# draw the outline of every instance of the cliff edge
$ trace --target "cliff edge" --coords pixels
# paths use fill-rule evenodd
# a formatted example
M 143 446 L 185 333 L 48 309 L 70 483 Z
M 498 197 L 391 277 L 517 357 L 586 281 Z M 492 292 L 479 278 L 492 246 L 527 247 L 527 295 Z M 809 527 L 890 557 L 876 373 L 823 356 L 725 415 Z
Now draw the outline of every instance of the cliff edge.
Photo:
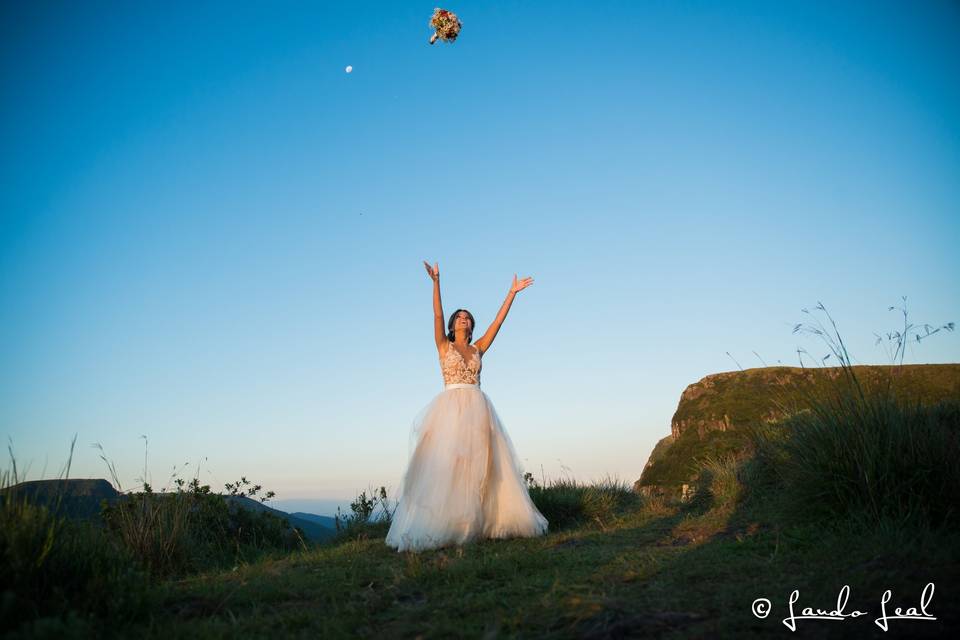
M 844 375 L 840 367 L 821 368 L 765 367 L 709 375 L 684 389 L 671 422 L 671 433 L 657 443 L 634 486 L 635 490 L 648 495 L 683 493 L 683 485 L 690 483 L 696 472 L 696 458 L 742 451 L 748 445 L 743 428 L 751 424 L 776 421 L 804 408 L 807 396 L 821 396 Z M 960 398 L 960 364 L 926 364 L 920 365 L 886 366 L 863 365 L 851 367 L 867 391 L 889 383 L 901 397 L 928 404 L 951 398 Z

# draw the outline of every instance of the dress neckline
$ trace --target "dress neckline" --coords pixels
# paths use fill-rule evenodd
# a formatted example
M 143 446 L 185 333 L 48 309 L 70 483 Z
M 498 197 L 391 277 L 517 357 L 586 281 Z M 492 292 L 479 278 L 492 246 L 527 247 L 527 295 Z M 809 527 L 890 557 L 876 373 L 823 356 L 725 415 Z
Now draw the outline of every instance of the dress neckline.
M 466 365 L 467 361 L 459 351 L 454 347 L 452 341 L 448 345 L 448 349 L 453 349 Z M 473 354 L 479 361 L 481 358 L 481 354 L 480 356 L 479 348 L 472 346 L 474 345 L 469 345 L 475 350 Z

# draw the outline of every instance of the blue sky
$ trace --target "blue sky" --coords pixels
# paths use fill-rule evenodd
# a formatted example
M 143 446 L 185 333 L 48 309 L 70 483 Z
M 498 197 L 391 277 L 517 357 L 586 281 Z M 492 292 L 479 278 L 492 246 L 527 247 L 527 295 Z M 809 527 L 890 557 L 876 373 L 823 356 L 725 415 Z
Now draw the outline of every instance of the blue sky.
M 433 3 L 3 3 L 2 12 L 0 208 L 0 431 L 32 478 L 56 476 L 77 433 L 71 477 L 106 477 L 107 469 L 90 443 L 100 442 L 129 487 L 143 471 L 144 435 L 149 436 L 148 475 L 161 487 L 176 464 L 216 487 L 244 475 L 277 492 L 280 506 L 322 511 L 372 485 L 398 487 L 407 459 L 410 421 L 443 386 L 432 336 L 431 288 L 421 260 L 439 261 L 445 311 L 469 307 L 482 331 L 493 318 L 515 274 L 536 279 L 518 298 L 484 363 L 482 379 L 527 470 L 550 477 L 637 479 L 654 443 L 665 434 L 683 388 L 708 374 L 742 367 L 796 362 L 796 348 L 826 353 L 815 341 L 790 333 L 803 308 L 822 300 L 837 320 L 857 363 L 887 362 L 872 335 L 897 327 L 897 313 L 886 310 L 906 294 L 912 320 L 934 324 L 960 320 L 960 8 L 950 2 L 583 2 L 546 2 L 463 2 L 448 6 L 464 23 L 457 43 L 427 45 Z M 944 332 L 908 352 L 906 362 L 959 362 L 960 336 Z

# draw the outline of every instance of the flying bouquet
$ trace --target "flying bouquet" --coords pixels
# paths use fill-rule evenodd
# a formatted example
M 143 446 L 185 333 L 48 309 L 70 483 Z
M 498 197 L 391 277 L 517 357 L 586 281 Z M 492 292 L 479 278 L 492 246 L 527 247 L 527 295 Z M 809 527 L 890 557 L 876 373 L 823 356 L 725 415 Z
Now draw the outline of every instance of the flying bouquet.
M 431 37 L 429 43 L 434 44 L 438 38 L 448 42 L 455 41 L 461 29 L 461 23 L 455 14 L 444 9 L 436 8 L 434 13 L 430 20 L 429 25 L 436 31 Z

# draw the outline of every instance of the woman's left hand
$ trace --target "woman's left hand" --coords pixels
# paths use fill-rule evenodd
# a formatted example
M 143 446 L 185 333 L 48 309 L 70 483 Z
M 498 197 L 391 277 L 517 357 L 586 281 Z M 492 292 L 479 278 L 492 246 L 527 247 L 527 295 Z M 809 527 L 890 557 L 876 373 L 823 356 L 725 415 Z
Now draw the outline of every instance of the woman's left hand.
M 516 293 L 524 289 L 529 286 L 533 283 L 533 277 L 528 277 L 518 280 L 515 273 L 510 293 Z

